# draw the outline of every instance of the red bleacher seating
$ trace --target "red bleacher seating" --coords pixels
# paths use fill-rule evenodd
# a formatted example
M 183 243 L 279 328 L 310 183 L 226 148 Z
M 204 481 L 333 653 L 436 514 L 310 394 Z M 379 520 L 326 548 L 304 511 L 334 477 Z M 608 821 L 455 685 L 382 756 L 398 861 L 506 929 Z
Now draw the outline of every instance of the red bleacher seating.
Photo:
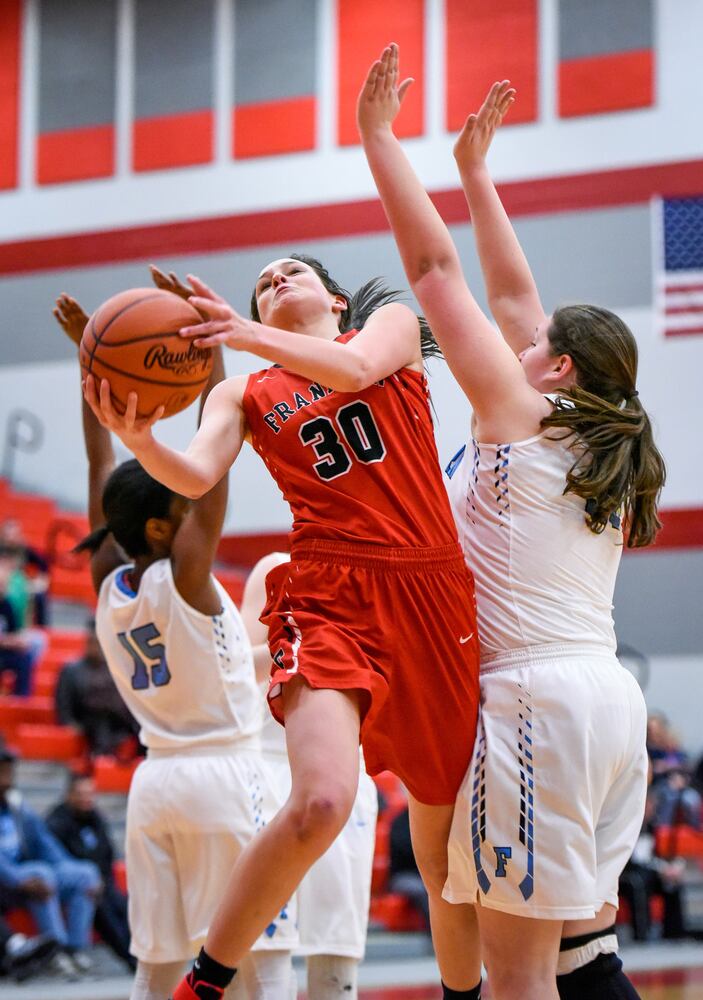
M 33 696 L 27 697 L 6 696 L 0 699 L 0 731 L 8 743 L 17 745 L 16 741 L 18 729 L 27 724 L 39 724 L 54 723 L 54 702 L 52 697 Z
M 370 919 L 374 922 L 380 924 L 390 932 L 426 930 L 422 914 L 413 908 L 407 897 L 393 892 L 371 898 Z
M 660 826 L 656 831 L 656 852 L 660 857 L 669 859 L 676 857 L 692 859 L 703 863 L 703 831 L 694 828 L 683 824 L 678 824 L 672 827 Z
M 83 629 L 77 630 L 68 630 L 51 629 L 47 630 L 48 644 L 47 656 L 55 655 L 56 657 L 63 656 L 69 658 L 75 654 L 82 655 L 85 645 L 85 632 Z
M 246 578 L 246 574 L 239 570 L 228 567 L 216 566 L 213 571 L 215 576 L 225 589 L 236 605 L 241 603 Z
M 70 762 L 85 755 L 87 748 L 84 737 L 71 727 L 46 724 L 23 724 L 17 727 L 14 744 L 22 758 L 30 760 L 47 760 L 59 762 Z
M 93 774 L 96 790 L 102 793 L 117 793 L 128 794 L 133 774 L 140 762 L 141 758 L 124 763 L 109 756 L 97 756 L 94 761 Z
M 123 859 L 114 860 L 113 867 L 113 874 L 116 886 L 124 893 L 127 894 L 127 880 L 126 865 Z

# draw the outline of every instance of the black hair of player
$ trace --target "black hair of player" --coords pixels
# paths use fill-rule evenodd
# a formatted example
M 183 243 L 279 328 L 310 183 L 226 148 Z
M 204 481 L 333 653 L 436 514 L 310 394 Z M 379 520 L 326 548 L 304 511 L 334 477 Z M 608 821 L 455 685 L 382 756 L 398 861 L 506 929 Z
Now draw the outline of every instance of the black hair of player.
M 287 259 L 297 260 L 307 265 L 316 273 L 325 289 L 332 295 L 344 298 L 348 307 L 339 314 L 339 327 L 341 333 L 362 329 L 374 311 L 382 306 L 391 302 L 401 300 L 404 296 L 402 292 L 388 288 L 382 278 L 376 277 L 364 283 L 355 293 L 351 293 L 338 283 L 318 259 L 304 254 L 290 253 Z M 441 357 L 440 349 L 425 318 L 419 315 L 418 319 L 421 336 L 422 358 Z M 250 315 L 253 320 L 260 322 L 255 288 L 250 299 Z
M 172 502 L 178 495 L 151 477 L 135 458 L 123 463 L 113 470 L 106 483 L 103 492 L 102 505 L 106 523 L 82 540 L 74 551 L 85 551 L 96 552 L 110 533 L 129 557 L 135 558 L 152 554 L 146 535 L 146 524 L 149 519 L 168 519 Z

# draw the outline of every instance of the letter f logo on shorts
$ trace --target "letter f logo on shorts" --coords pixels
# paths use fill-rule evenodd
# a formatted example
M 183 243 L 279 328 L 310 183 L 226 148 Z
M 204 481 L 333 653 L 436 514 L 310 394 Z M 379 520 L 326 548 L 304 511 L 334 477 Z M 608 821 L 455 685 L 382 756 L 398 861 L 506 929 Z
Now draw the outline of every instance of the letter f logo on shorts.
M 512 848 L 508 846 L 504 847 L 495 846 L 494 850 L 496 857 L 496 862 L 497 866 L 495 870 L 495 877 L 507 877 L 507 865 L 508 861 L 512 856 Z

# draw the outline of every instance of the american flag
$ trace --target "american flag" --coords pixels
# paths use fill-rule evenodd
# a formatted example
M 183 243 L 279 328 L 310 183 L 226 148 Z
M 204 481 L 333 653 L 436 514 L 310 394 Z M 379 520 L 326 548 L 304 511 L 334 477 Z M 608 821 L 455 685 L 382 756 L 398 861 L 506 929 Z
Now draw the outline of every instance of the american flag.
M 703 334 L 703 196 L 694 197 L 659 199 L 655 204 L 658 237 L 656 251 L 658 258 L 656 291 L 662 330 L 666 336 Z

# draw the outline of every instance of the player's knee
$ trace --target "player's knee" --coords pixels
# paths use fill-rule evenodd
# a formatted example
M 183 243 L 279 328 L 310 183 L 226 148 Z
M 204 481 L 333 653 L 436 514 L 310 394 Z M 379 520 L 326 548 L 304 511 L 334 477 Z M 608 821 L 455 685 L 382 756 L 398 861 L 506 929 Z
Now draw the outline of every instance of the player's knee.
M 430 895 L 441 896 L 448 875 L 448 861 L 446 843 L 443 848 L 433 845 L 414 844 L 413 848 L 417 865 L 426 889 Z
M 488 973 L 488 978 L 495 996 L 500 1000 L 504 998 L 519 997 L 523 1000 L 541 1000 L 553 993 L 555 979 L 555 970 L 553 966 L 552 956 L 545 956 L 543 963 L 536 955 L 532 961 L 518 963 L 507 960 L 505 954 L 493 956 L 489 954 L 483 956 Z
M 290 819 L 293 825 L 296 838 L 303 843 L 331 843 L 342 829 L 349 815 L 354 799 L 343 787 L 330 786 L 325 788 L 315 789 L 297 795 L 290 801 Z

